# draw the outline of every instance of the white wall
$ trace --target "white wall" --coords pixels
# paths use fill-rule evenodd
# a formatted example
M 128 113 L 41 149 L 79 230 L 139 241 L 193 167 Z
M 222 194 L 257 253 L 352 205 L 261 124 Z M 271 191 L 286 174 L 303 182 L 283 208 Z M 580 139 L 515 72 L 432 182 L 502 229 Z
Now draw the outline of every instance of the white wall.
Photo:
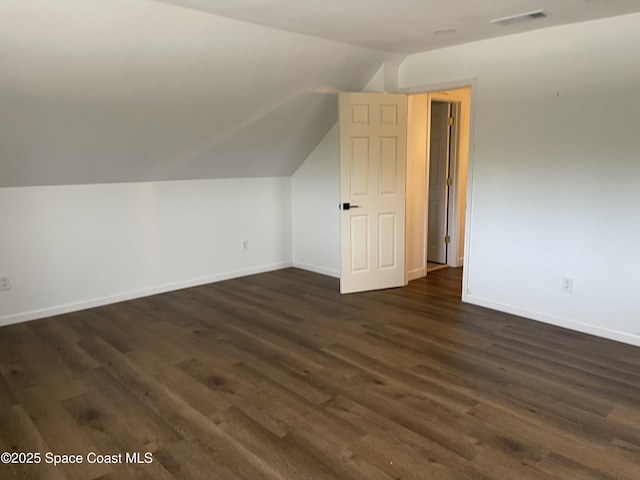
M 126 299 L 284 267 L 291 265 L 291 197 L 290 178 L 262 178 L 64 186 L 0 188 L 0 274 L 10 274 L 12 289 L 0 292 L 0 325 L 37 318 Z M 249 239 L 249 250 L 243 253 L 242 242 Z
M 337 123 L 293 175 L 291 180 L 292 202 L 293 246 L 293 260 L 294 266 L 319 273 L 340 277 L 340 213 L 338 206 L 340 201 L 339 186 L 339 128 Z
M 477 77 L 475 124 L 475 147 L 470 190 L 470 250 L 465 262 L 468 278 L 467 301 L 602 336 L 640 345 L 640 296 L 637 291 L 640 252 L 635 246 L 640 244 L 640 134 L 640 28 L 640 15 L 636 14 L 489 40 L 410 56 L 400 67 L 400 88 L 443 84 Z M 573 294 L 561 292 L 562 276 L 574 277 Z

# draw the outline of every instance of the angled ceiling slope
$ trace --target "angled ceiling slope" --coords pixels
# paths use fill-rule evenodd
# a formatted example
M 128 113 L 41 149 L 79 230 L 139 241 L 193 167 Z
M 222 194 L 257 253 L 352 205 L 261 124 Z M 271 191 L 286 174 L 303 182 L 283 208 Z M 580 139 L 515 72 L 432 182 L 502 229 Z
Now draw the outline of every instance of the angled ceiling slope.
M 640 2 L 633 0 L 486 0 L 479 1 L 459 0 L 205 0 L 155 0 L 284 30 L 330 39 L 378 50 L 400 53 L 405 55 L 494 37 L 565 24 L 579 22 L 640 11 Z M 506 28 L 489 23 L 494 19 L 540 10 L 544 10 L 547 15 L 544 21 L 528 22 L 519 22 Z M 438 30 L 444 30 L 443 35 L 434 34 Z
M 492 0 L 477 2 L 462 0 L 130 0 L 3 0 L 0 4 L 0 187 L 18 186 L 291 175 L 337 119 L 337 91 L 359 91 L 384 62 L 398 64 L 406 54 L 533 29 L 640 11 L 640 2 L 633 0 Z M 503 27 L 489 24 L 489 20 L 542 8 L 549 16 L 542 20 Z M 436 35 L 433 30 L 455 28 L 452 34 Z
M 290 176 L 337 119 L 337 90 L 360 90 L 383 63 L 395 57 L 370 49 L 279 30 L 147 0 L 5 0 L 0 6 L 0 187 L 236 177 Z

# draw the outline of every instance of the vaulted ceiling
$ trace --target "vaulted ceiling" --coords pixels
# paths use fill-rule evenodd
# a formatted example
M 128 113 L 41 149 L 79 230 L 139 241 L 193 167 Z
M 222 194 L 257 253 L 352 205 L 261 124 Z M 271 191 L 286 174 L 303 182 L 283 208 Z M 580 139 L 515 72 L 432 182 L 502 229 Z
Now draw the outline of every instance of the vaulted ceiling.
M 385 51 L 408 54 L 536 29 L 640 11 L 640 1 L 631 0 L 392 0 L 157 0 L 256 24 Z M 524 22 L 512 25 L 507 28 L 491 24 L 491 20 L 543 9 L 548 16 L 543 22 Z M 456 29 L 456 33 L 444 32 L 439 35 L 434 31 Z
M 38 185 L 168 180 L 175 179 L 291 175 L 337 119 L 337 91 L 359 91 L 383 63 L 398 64 L 409 53 L 537 28 L 639 11 L 638 0 L 487 0 L 479 3 L 466 0 L 166 0 L 3 0 L 0 4 L 0 187 Z M 503 27 L 489 24 L 490 19 L 545 8 L 549 18 Z M 436 29 L 456 28 L 456 33 L 433 34 Z

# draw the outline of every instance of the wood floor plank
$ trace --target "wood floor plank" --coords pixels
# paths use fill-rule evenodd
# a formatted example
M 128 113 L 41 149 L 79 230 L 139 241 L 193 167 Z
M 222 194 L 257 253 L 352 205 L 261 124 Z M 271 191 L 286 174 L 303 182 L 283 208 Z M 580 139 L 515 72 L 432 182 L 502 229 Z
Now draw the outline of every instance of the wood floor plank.
M 585 478 L 604 480 L 616 480 L 620 477 L 606 473 L 606 465 L 602 465 L 601 468 L 591 468 L 558 454 L 551 452 L 546 458 L 542 460 L 538 466 L 540 470 L 554 474 L 562 479 L 571 480 L 581 480 Z
M 215 412 L 232 406 L 232 402 L 216 394 L 215 390 L 211 389 L 188 374 L 178 366 L 170 363 L 163 362 L 161 357 L 144 349 L 127 354 L 127 357 L 143 371 L 155 380 L 173 391 L 184 400 L 204 415 L 209 415 Z
M 264 427 L 275 435 L 282 437 L 290 430 L 287 421 L 288 414 L 283 419 L 279 412 L 273 412 L 273 406 L 266 403 L 261 395 L 257 393 L 253 387 L 245 385 L 235 377 L 211 367 L 196 359 L 178 365 L 178 367 L 211 391 L 215 399 L 215 405 L 227 407 L 235 405 Z
M 374 375 L 380 376 L 390 381 L 399 380 L 417 390 L 421 390 L 435 401 L 458 409 L 462 412 L 466 412 L 479 402 L 474 398 L 459 392 L 446 386 L 442 386 L 428 379 L 422 378 L 407 371 L 402 372 L 373 358 L 340 345 L 334 345 L 326 349 L 326 350 Z
M 546 472 L 527 462 L 513 457 L 499 454 L 497 450 L 490 449 L 483 452 L 472 460 L 474 467 L 480 472 L 491 478 L 521 480 L 563 480 L 563 478 Z
M 597 443 L 590 443 L 575 433 L 565 431 L 560 427 L 556 427 L 538 422 L 533 418 L 524 416 L 508 409 L 486 404 L 480 404 L 469 413 L 505 431 L 520 431 L 535 443 L 547 446 L 550 451 L 563 456 L 589 469 L 597 471 L 603 468 L 619 479 L 630 480 L 637 477 L 637 466 L 606 450 L 607 442 Z
M 103 397 L 92 392 L 65 400 L 61 403 L 74 420 L 79 431 L 83 432 L 96 448 L 94 452 L 104 455 L 123 455 L 124 463 L 110 465 L 113 474 L 117 478 L 145 478 L 172 479 L 171 475 L 158 462 L 147 464 L 132 464 L 126 462 L 126 453 L 137 453 L 143 456 L 154 452 L 141 451 L 139 442 L 127 423 L 111 409 Z
M 543 412 L 542 416 L 555 425 L 562 424 L 565 431 L 572 431 L 586 438 L 596 442 L 603 441 L 610 442 L 614 439 L 620 439 L 640 445 L 640 429 L 599 416 L 548 396 L 542 391 L 535 390 L 517 385 L 511 385 L 504 388 L 500 393 L 511 399 Z
M 182 438 L 148 403 L 140 399 L 125 385 L 101 367 L 96 369 L 86 376 L 86 382 L 90 391 L 109 400 L 107 407 L 112 414 L 121 414 L 126 411 L 126 420 L 131 430 L 138 440 L 141 449 L 148 451 L 154 451 L 164 444 L 176 442 Z
M 464 480 L 470 478 L 460 472 L 436 461 L 428 450 L 419 445 L 393 441 L 373 435 L 368 435 L 351 446 L 352 453 L 360 456 L 395 479 L 418 480 L 424 479 L 443 480 Z
M 202 450 L 198 444 L 187 439 L 183 439 L 178 442 L 166 445 L 154 453 L 154 459 L 160 463 L 173 479 L 188 480 L 203 478 L 206 472 L 207 478 L 231 480 L 239 480 L 242 478 L 221 463 L 217 461 L 215 457 Z
M 91 463 L 86 460 L 88 453 L 100 451 L 87 436 L 78 428 L 73 419 L 61 405 L 57 404 L 56 409 L 46 416 L 41 416 L 33 420 L 34 425 L 49 447 L 47 451 L 61 455 L 81 455 L 84 460 L 77 464 L 62 464 L 54 468 L 61 470 L 67 478 L 80 480 L 97 478 L 113 470 L 110 465 L 98 463 Z
M 32 420 L 20 405 L 0 409 L 0 436 L 1 452 L 37 452 L 43 455 L 51 449 Z M 0 464 L 0 478 L 38 478 L 56 480 L 61 480 L 66 478 L 62 470 L 43 464 Z
M 62 322 L 52 322 L 47 322 L 32 324 L 34 333 L 47 348 L 55 349 L 56 354 L 67 368 L 69 374 L 80 374 L 90 369 L 98 367 L 100 365 L 93 359 L 81 348 L 77 344 L 78 338 L 73 335 L 73 331 L 65 326 Z
M 292 390 L 282 386 L 244 364 L 240 363 L 232 367 L 234 375 L 259 395 L 260 395 L 265 403 L 269 404 L 271 413 L 278 412 L 277 416 L 289 425 L 293 429 L 306 425 L 323 428 L 327 436 L 351 440 L 362 437 L 364 433 L 361 429 L 346 422 L 314 404 Z
M 348 447 L 352 442 L 336 437 L 329 437 L 323 429 L 312 425 L 302 427 L 288 432 L 283 438 L 289 445 L 293 445 L 305 451 L 323 465 L 326 471 L 330 473 L 331 478 L 350 479 L 358 480 L 364 478 L 375 480 L 389 480 L 389 476 L 369 462 L 349 451 Z
M 567 365 L 583 369 L 595 374 L 601 374 L 636 386 L 640 380 L 640 374 L 637 369 L 621 360 L 585 352 L 562 348 L 558 345 L 551 343 L 548 337 L 542 340 L 530 335 L 514 335 L 511 330 L 504 328 L 492 336 L 493 342 L 516 348 L 521 351 L 539 355 Z
M 258 457 L 263 464 L 265 470 L 270 472 L 274 478 L 284 479 L 293 478 L 306 478 L 329 479 L 333 478 L 326 470 L 323 464 L 317 461 L 315 457 L 309 453 L 284 439 L 274 435 L 234 406 L 213 416 L 213 420 L 221 429 L 241 443 Z
M 15 395 L 13 390 L 10 386 L 5 379 L 3 374 L 0 371 L 0 408 L 6 408 L 18 404 L 18 400 Z
M 84 347 L 103 363 L 104 368 L 115 378 L 119 379 L 127 388 L 131 390 L 134 396 L 145 403 L 174 429 L 180 436 L 200 445 L 210 454 L 222 461 L 223 465 L 241 476 L 252 478 L 263 478 L 265 472 L 261 468 L 260 462 L 248 455 L 239 445 L 226 435 L 203 415 L 192 407 L 175 393 L 145 374 L 118 351 L 105 342 L 95 341 L 90 343 L 86 342 Z
M 623 401 L 627 404 L 636 405 L 640 396 L 640 384 L 631 384 L 598 374 L 593 374 L 582 369 L 568 366 L 548 359 L 511 348 L 497 345 L 493 345 L 486 349 L 487 352 L 520 364 L 524 364 L 540 371 L 540 376 L 557 379 L 558 383 L 571 383 L 581 389 L 587 388 L 599 397 L 619 402 Z
M 621 405 L 615 405 L 612 410 L 607 417 L 608 418 L 613 421 L 628 425 L 636 429 L 640 429 L 640 416 L 638 413 L 637 408 L 623 406 Z
M 357 426 L 368 433 L 367 437 L 374 437 L 375 441 L 370 438 L 365 443 L 369 445 L 385 441 L 390 444 L 395 443 L 404 445 L 408 448 L 423 451 L 421 456 L 431 464 L 456 465 L 465 465 L 460 455 L 448 446 L 440 443 L 439 438 L 426 438 L 416 431 L 412 423 L 404 422 L 397 422 L 393 414 L 389 415 L 390 410 L 376 407 L 377 403 L 375 400 L 367 406 L 351 398 L 339 396 L 325 403 L 325 407 L 336 415 Z M 363 445 L 360 439 L 351 443 L 348 450 L 353 451 L 353 444 Z M 469 457 L 473 457 L 474 453 L 470 452 Z M 390 471 L 386 468 L 382 468 L 386 472 Z M 374 462 L 379 468 L 380 464 Z
M 58 466 L 0 464 L 0 480 L 22 478 L 103 480 L 124 479 L 198 479 L 253 480 L 258 479 L 429 480 L 638 480 L 640 471 L 640 349 L 460 302 L 461 269 L 441 269 L 398 289 L 340 295 L 338 279 L 290 268 L 123 302 L 0 329 L 0 451 L 49 451 L 66 454 L 150 452 L 152 464 L 90 464 Z

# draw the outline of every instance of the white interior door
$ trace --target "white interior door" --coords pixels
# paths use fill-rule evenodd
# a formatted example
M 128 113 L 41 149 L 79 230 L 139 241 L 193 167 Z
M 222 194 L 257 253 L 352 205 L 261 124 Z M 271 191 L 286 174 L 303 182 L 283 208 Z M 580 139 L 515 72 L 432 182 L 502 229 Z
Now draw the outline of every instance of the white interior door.
M 403 286 L 405 282 L 405 188 L 407 113 L 407 96 L 402 94 L 341 93 L 339 110 L 340 120 L 341 243 L 341 293 L 347 293 Z
M 447 212 L 448 208 L 447 201 L 447 184 L 449 160 L 449 127 L 450 107 L 449 103 L 431 102 L 431 122 L 430 139 L 428 205 L 428 236 L 427 261 L 443 264 L 447 262 L 445 237 L 447 233 Z

